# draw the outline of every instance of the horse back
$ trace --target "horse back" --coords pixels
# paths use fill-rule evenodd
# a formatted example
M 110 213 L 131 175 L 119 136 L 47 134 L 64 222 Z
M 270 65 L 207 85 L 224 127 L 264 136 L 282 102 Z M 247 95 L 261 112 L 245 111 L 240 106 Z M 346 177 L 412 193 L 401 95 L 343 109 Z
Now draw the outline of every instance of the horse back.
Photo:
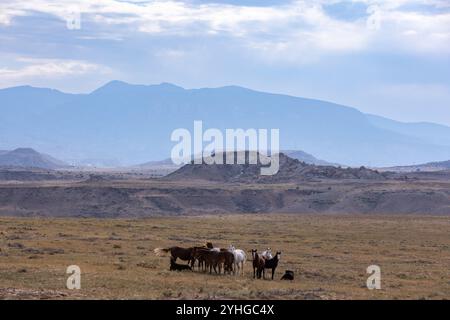
M 182 260 L 187 260 L 191 259 L 193 253 L 193 249 L 195 248 L 184 248 L 176 246 L 170 248 L 171 255 L 175 258 L 179 258 Z

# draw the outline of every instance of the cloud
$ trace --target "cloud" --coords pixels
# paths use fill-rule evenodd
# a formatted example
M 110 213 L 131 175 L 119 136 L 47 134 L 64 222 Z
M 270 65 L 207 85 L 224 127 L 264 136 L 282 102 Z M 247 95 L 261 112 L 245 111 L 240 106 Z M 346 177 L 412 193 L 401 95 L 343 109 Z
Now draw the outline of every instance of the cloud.
M 78 60 L 54 59 L 39 59 L 22 57 L 15 60 L 21 66 L 14 68 L 2 67 L 0 66 L 0 84 L 3 83 L 10 85 L 12 83 L 25 83 L 37 78 L 42 79 L 59 79 L 67 77 L 74 77 L 92 73 L 103 74 L 111 72 L 109 68 L 100 65 Z
M 450 14 L 447 1 L 433 0 L 353 0 L 354 3 L 361 3 L 367 6 L 367 16 L 349 21 L 339 20 L 328 15 L 323 7 L 330 4 L 343 3 L 343 0 L 295 1 L 272 6 L 252 6 L 210 3 L 205 2 L 199 3 L 176 1 L 156 1 L 80 0 L 31 0 L 25 1 L 3 0 L 0 6 L 0 24 L 11 25 L 15 17 L 31 15 L 37 12 L 52 15 L 64 21 L 73 18 L 73 11 L 81 11 L 82 27 L 86 21 L 90 27 L 109 28 L 119 34 L 110 38 L 121 38 L 137 33 L 162 36 L 193 36 L 216 37 L 223 36 L 234 40 L 233 44 L 248 50 L 257 57 L 264 59 L 297 62 L 313 61 L 324 54 L 375 50 L 392 52 L 397 51 L 419 54 L 450 54 Z M 434 8 L 430 12 L 416 8 Z M 92 38 L 97 37 L 92 29 Z
M 414 50 L 420 52 L 430 53 L 435 52 L 442 52 L 446 54 L 450 53 L 450 14 L 425 14 L 416 12 L 382 11 L 380 14 L 381 24 L 381 28 L 385 28 L 389 35 L 385 37 L 397 48 L 403 48 L 407 50 Z

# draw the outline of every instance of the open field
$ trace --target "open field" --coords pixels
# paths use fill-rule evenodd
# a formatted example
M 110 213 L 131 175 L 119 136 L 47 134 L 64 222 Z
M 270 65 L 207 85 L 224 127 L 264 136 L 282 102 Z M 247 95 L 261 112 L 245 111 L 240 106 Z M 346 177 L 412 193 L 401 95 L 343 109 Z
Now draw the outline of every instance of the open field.
M 265 215 L 231 215 L 176 217 L 158 217 L 143 219 L 23 218 L 0 217 L 0 298 L 47 299 L 87 298 L 102 299 L 122 298 L 129 299 L 231 299 L 235 298 L 254 299 L 450 299 L 450 217 L 415 216 L 317 215 L 299 215 L 269 214 Z M 274 250 L 283 251 L 275 280 L 252 280 L 251 262 L 247 264 L 245 277 L 204 274 L 200 272 L 168 272 L 169 258 L 156 257 L 152 250 L 156 247 L 199 245 L 208 240 L 219 246 L 227 246 L 231 243 L 247 251 L 253 248 L 263 249 L 269 246 Z M 382 275 L 381 290 L 367 290 L 366 285 L 366 268 L 372 264 L 380 265 Z M 65 288 L 67 266 L 74 264 L 81 267 L 81 290 L 69 290 Z M 292 283 L 279 280 L 285 269 L 295 270 L 296 278 Z

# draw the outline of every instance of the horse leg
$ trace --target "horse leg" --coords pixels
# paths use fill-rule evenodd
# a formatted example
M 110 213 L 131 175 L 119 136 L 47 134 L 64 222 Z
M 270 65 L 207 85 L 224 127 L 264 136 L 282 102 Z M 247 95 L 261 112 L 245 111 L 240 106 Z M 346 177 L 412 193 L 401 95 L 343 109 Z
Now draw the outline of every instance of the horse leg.
M 273 281 L 274 277 L 275 268 L 272 268 L 272 279 Z

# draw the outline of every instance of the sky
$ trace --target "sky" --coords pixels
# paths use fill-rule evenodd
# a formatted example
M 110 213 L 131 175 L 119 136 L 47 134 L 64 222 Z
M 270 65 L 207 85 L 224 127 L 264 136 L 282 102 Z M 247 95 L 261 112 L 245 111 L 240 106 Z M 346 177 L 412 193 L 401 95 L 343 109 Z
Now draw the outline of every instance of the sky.
M 213 87 L 237 85 L 259 90 L 325 100 L 351 106 L 365 112 L 409 122 L 426 121 L 450 125 L 450 0 L 324 0 L 310 1 L 264 0 L 167 1 L 71 0 L 0 0 L 0 88 L 24 85 L 55 88 L 66 92 L 87 93 L 114 79 L 139 84 L 173 83 L 188 88 Z

